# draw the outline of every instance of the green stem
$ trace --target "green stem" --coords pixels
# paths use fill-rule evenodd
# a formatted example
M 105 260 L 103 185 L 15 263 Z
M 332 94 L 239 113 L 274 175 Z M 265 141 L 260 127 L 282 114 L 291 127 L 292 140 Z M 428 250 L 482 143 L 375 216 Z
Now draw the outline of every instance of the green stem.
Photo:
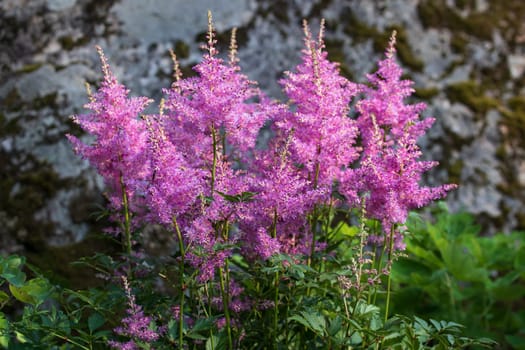
M 74 341 L 68 337 L 61 335 L 55 332 L 53 332 L 49 333 L 54 336 L 72 344 L 82 349 L 89 350 L 91 350 L 85 346 L 82 345 L 77 342 Z
M 388 318 L 390 302 L 391 290 L 391 271 L 392 257 L 394 234 L 394 227 L 391 228 L 391 229 L 389 241 L 388 264 L 390 264 L 390 265 L 387 282 L 387 294 L 384 319 L 385 323 L 387 322 Z
M 226 327 L 228 339 L 228 349 L 232 350 L 233 348 L 232 332 L 231 327 L 231 320 L 229 307 L 230 303 L 230 293 L 229 295 L 230 287 L 229 264 L 229 259 L 227 258 L 225 259 L 224 270 L 221 266 L 219 269 L 220 277 L 220 284 L 221 294 L 223 302 L 224 313 L 226 321 Z M 229 224 L 227 220 L 225 220 L 220 233 L 224 242 L 228 242 L 229 238 Z
M 207 297 L 208 303 L 208 309 L 207 313 L 204 307 L 204 310 L 208 318 L 211 318 L 212 312 L 212 306 L 211 300 L 213 300 L 213 296 L 211 292 L 213 287 L 210 282 L 206 282 L 205 287 L 205 292 Z M 210 329 L 210 333 L 211 349 L 215 350 L 215 345 L 213 335 L 213 329 Z
M 362 281 L 361 282 L 362 277 L 364 260 L 363 255 L 364 248 L 366 241 L 367 236 L 366 229 L 364 222 L 365 212 L 365 207 L 363 203 L 361 218 L 360 231 L 360 238 L 358 258 L 358 275 L 356 279 L 358 286 L 357 291 L 356 302 L 353 312 L 356 308 L 358 303 L 361 296 L 362 289 L 361 285 Z
M 273 332 L 274 348 L 277 349 L 278 347 L 277 343 L 278 327 L 278 316 L 279 312 L 278 311 L 279 289 L 279 280 L 280 278 L 278 270 L 274 276 L 274 309 L 273 328 Z M 274 216 L 272 224 L 271 234 L 271 238 L 276 239 L 277 231 L 277 218 L 278 218 L 276 209 L 274 209 Z
M 181 256 L 180 263 L 180 286 L 181 294 L 179 308 L 179 348 L 183 350 L 183 342 L 184 316 L 185 286 L 184 275 L 185 253 L 185 249 L 182 235 L 180 229 L 176 220 L 176 218 L 173 218 L 173 222 L 179 243 L 179 248 Z
M 220 287 L 222 296 L 224 313 L 226 321 L 226 328 L 228 340 L 228 349 L 233 350 L 233 345 L 231 327 L 231 322 L 229 308 L 229 290 L 226 290 L 226 281 L 229 279 L 226 275 L 228 267 L 228 261 L 226 258 L 225 266 L 225 270 L 221 267 L 219 268 L 220 278 L 219 277 L 220 283 Z
M 217 137 L 215 128 L 213 124 L 212 123 L 211 130 L 212 136 L 213 156 L 212 166 L 211 173 L 211 196 L 213 199 L 215 187 L 216 172 L 217 160 Z
M 123 207 L 124 221 L 124 235 L 125 233 L 124 241 L 125 239 L 124 245 L 125 251 L 128 255 L 131 254 L 131 238 L 130 221 L 130 217 L 128 200 L 126 191 L 126 187 L 124 183 L 122 174 L 121 173 L 119 178 L 122 194 Z
M 316 236 L 317 225 L 318 219 L 318 215 L 317 210 L 318 210 L 317 206 L 315 206 L 313 212 L 311 222 L 312 236 L 310 254 L 307 261 L 307 264 L 310 268 L 312 264 L 315 252 L 316 242 L 317 237 Z
M 373 269 L 376 265 L 376 261 L 377 257 L 376 255 L 377 249 L 377 244 L 374 244 L 372 250 L 373 254 L 372 256 L 372 260 L 371 265 Z M 367 299 L 368 304 L 371 304 L 372 302 L 372 292 L 371 290 L 368 294 Z M 374 287 L 373 289 L 374 301 L 374 305 L 375 303 L 375 297 L 377 292 L 377 288 Z M 377 270 L 378 274 L 380 271 L 378 268 Z
M 316 233 L 318 216 L 317 211 L 317 205 L 314 209 L 312 221 L 312 235 L 311 248 L 310 255 L 308 259 L 307 264 L 310 268 L 312 262 L 315 251 Z M 315 165 L 315 170 L 313 182 L 313 190 L 317 189 L 320 170 L 320 165 L 318 161 L 317 161 Z M 318 144 L 317 151 L 317 156 L 319 156 L 321 152 L 321 148 Z

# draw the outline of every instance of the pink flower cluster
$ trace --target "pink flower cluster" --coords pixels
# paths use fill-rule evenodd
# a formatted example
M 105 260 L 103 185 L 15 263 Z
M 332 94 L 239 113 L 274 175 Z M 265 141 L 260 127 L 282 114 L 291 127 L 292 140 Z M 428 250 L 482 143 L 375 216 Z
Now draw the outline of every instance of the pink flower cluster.
M 127 279 L 123 276 L 124 288 L 128 302 L 127 316 L 122 319 L 123 326 L 116 327 L 114 331 L 119 335 L 132 339 L 124 342 L 110 341 L 109 344 L 113 349 L 126 350 L 137 350 L 144 347 L 137 345 L 137 342 L 148 344 L 158 339 L 160 335 L 149 327 L 152 321 L 151 317 L 145 316 L 141 306 L 136 304 L 134 295 L 133 295 Z
M 219 58 L 211 25 L 203 61 L 194 67 L 197 76 L 183 79 L 177 71 L 176 80 L 165 92 L 166 97 L 158 115 L 141 115 L 150 100 L 144 97 L 128 97 L 128 91 L 116 80 L 100 50 L 104 77 L 102 84 L 86 106 L 92 112 L 75 118 L 76 122 L 96 139 L 91 144 L 84 144 L 73 136 L 69 136 L 77 152 L 93 163 L 108 184 L 111 206 L 121 211 L 124 190 L 136 220 L 161 224 L 173 230 L 180 230 L 187 252 L 187 261 L 200 270 L 200 281 L 210 280 L 231 253 L 233 243 L 240 245 L 242 254 L 251 259 L 266 259 L 278 252 L 297 254 L 311 251 L 312 245 L 309 215 L 314 209 L 328 205 L 348 208 L 364 206 L 367 216 L 381 221 L 384 232 L 388 232 L 406 220 L 408 211 L 445 195 L 454 185 L 429 188 L 420 186 L 422 174 L 437 163 L 420 161 L 421 152 L 416 142 L 433 122 L 433 118 L 421 119 L 419 114 L 426 107 L 422 104 L 409 105 L 403 101 L 413 92 L 410 81 L 401 79 L 402 72 L 395 60 L 395 38 L 394 34 L 377 72 L 368 76 L 369 85 L 356 84 L 341 76 L 337 65 L 328 60 L 321 32 L 318 39 L 314 39 L 305 24 L 305 47 L 300 64 L 280 81 L 289 101 L 285 104 L 270 100 L 242 73 L 235 57 L 234 43 L 229 62 Z M 256 147 L 259 131 L 268 124 L 274 136 L 264 147 Z

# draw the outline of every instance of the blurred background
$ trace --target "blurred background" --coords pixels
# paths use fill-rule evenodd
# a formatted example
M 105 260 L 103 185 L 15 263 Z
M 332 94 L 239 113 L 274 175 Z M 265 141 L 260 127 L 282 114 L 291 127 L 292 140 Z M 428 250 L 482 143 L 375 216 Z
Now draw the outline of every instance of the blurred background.
M 277 81 L 285 70 L 292 70 L 299 61 L 302 44 L 302 19 L 308 19 L 315 33 L 322 17 L 326 19 L 326 45 L 330 59 L 341 63 L 341 73 L 360 83 L 381 58 L 392 30 L 398 31 L 398 60 L 409 78 L 416 82 L 412 101 L 425 101 L 429 106 L 424 116 L 435 116 L 436 123 L 421 144 L 427 158 L 441 162 L 425 179 L 430 184 L 454 182 L 460 187 L 446 198 L 452 211 L 464 209 L 475 215 L 484 235 L 525 229 L 525 98 L 524 89 L 525 49 L 525 2 L 521 0 L 394 0 L 390 1 L 286 0 L 194 0 L 1 0 L 0 5 L 0 254 L 19 253 L 47 263 L 50 269 L 66 269 L 63 263 L 105 248 L 108 242 L 89 239 L 93 233 L 99 232 L 104 225 L 92 214 L 104 206 L 103 183 L 86 163 L 74 155 L 64 133 L 82 134 L 71 122 L 69 116 L 82 112 L 87 99 L 84 82 L 97 85 L 101 72 L 95 46 L 102 45 L 118 79 L 130 89 L 132 95 L 147 95 L 160 101 L 161 89 L 171 86 L 172 64 L 168 50 L 174 49 L 186 74 L 191 74 L 191 66 L 200 61 L 202 44 L 207 27 L 207 9 L 212 10 L 221 52 L 226 55 L 231 29 L 237 26 L 240 63 L 244 73 L 273 98 L 283 98 Z M 158 236 L 150 242 L 160 249 L 165 242 Z

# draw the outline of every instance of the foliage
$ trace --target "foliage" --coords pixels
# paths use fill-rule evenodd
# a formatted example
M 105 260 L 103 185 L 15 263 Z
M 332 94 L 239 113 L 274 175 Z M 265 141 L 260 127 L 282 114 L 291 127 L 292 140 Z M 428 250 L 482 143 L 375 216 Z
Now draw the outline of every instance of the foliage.
M 393 269 L 392 278 L 401 286 L 393 297 L 395 311 L 402 313 L 415 313 L 421 316 L 442 318 L 456 321 L 467 325 L 466 334 L 481 335 L 497 339 L 503 344 L 521 349 L 525 343 L 525 314 L 523 301 L 525 297 L 525 245 L 522 232 L 489 236 L 481 236 L 479 226 L 475 225 L 472 216 L 466 213 L 450 214 L 444 203 L 440 203 L 438 209 L 434 211 L 435 222 L 422 220 L 414 213 L 406 223 L 410 234 L 406 240 L 408 255 L 397 261 Z

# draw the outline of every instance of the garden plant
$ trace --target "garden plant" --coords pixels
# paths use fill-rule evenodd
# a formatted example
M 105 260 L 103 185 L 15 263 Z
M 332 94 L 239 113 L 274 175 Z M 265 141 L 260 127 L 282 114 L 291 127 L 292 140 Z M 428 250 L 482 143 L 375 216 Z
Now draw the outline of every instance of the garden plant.
M 422 160 L 417 142 L 434 121 L 420 116 L 426 105 L 406 103 L 413 91 L 411 81 L 402 79 L 402 71 L 395 59 L 395 31 L 376 72 L 367 76 L 367 84 L 354 83 L 339 75 L 338 65 L 328 60 L 323 41 L 323 23 L 316 38 L 304 23 L 305 42 L 301 63 L 279 81 L 289 101 L 277 102 L 264 95 L 240 70 L 233 31 L 228 58 L 220 58 L 210 15 L 203 60 L 193 68 L 197 75 L 183 78 L 174 53 L 174 83 L 165 91 L 156 114 L 145 114 L 150 98 L 128 96 L 129 91 L 117 81 L 102 50 L 98 48 L 104 77 L 97 91 L 89 92 L 88 112 L 73 119 L 91 138 L 68 136 L 76 152 L 96 168 L 105 181 L 109 217 L 113 225 L 105 232 L 123 246 L 120 254 L 107 255 L 95 252 L 77 263 L 92 267 L 103 284 L 87 290 L 71 290 L 52 282 L 18 255 L 2 258 L 0 266 L 0 308 L 15 302 L 23 304 L 21 315 L 0 314 L 0 347 L 7 349 L 455 349 L 497 346 L 494 341 L 469 333 L 458 323 L 455 308 L 449 313 L 403 309 L 403 293 L 394 293 L 392 288 L 410 284 L 412 278 L 419 278 L 418 292 L 436 305 L 457 304 L 456 295 L 428 287 L 435 282 L 426 273 L 450 262 L 444 253 L 438 254 L 429 239 L 436 241 L 439 230 L 414 224 L 408 213 L 444 196 L 456 186 L 422 187 L 422 175 L 438 164 Z M 144 230 L 153 228 L 169 233 L 176 245 L 167 256 L 150 255 L 143 248 Z M 490 277 L 475 267 L 470 280 L 494 292 Z M 462 259 L 447 264 L 451 276 L 461 278 Z M 511 284 L 523 277 L 523 269 L 509 277 Z M 483 311 L 492 308 L 493 298 L 482 305 Z M 415 240 L 427 242 L 420 249 Z M 439 237 L 450 244 L 449 237 Z

